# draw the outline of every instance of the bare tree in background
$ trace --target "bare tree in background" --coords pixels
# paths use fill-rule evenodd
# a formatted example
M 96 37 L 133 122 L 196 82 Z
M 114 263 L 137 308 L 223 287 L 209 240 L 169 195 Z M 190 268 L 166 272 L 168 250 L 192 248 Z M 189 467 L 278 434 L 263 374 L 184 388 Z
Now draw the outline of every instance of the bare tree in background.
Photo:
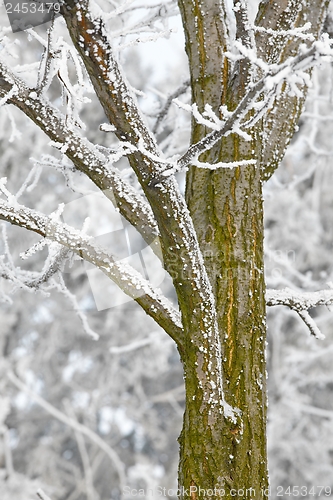
M 190 490 L 193 498 L 208 498 L 212 489 L 215 497 L 233 498 L 235 490 L 252 490 L 256 499 L 265 498 L 268 486 L 266 447 L 266 305 L 284 304 L 297 312 L 314 336 L 321 338 L 321 333 L 308 312 L 310 308 L 332 302 L 332 292 L 324 291 L 306 295 L 287 290 L 266 292 L 263 259 L 263 183 L 274 174 L 296 129 L 311 79 L 311 69 L 323 58 L 332 57 L 329 36 L 322 33 L 329 6 L 329 1 L 263 1 L 257 6 L 244 0 L 235 1 L 232 6 L 223 1 L 178 1 L 186 42 L 192 99 L 190 105 L 179 98 L 186 91 L 186 83 L 172 95 L 158 114 L 144 116 L 138 106 L 134 91 L 125 78 L 112 44 L 116 21 L 123 26 L 123 34 L 157 30 L 159 21 L 173 14 L 178 4 L 172 1 L 148 7 L 144 21 L 133 25 L 131 2 L 111 3 L 103 11 L 91 2 L 76 2 L 69 0 L 62 3 L 61 12 L 73 45 L 57 39 L 58 18 L 52 25 L 45 39 L 38 40 L 44 47 L 34 85 L 11 66 L 7 37 L 3 38 L 3 53 L 0 60 L 1 104 L 14 105 L 43 130 L 64 157 L 61 167 L 69 178 L 75 169 L 88 177 L 153 249 L 172 279 L 178 301 L 179 311 L 139 273 L 113 256 L 111 248 L 101 249 L 92 237 L 61 222 L 61 208 L 50 216 L 22 205 L 1 180 L 0 218 L 43 236 L 38 247 L 50 245 L 52 250 L 41 276 L 37 279 L 17 268 L 16 273 L 3 262 L 2 276 L 37 288 L 43 286 L 73 253 L 100 269 L 151 316 L 177 344 L 184 370 L 186 399 L 183 427 L 180 438 L 179 490 L 184 498 Z M 110 123 L 101 127 L 114 136 L 111 148 L 100 147 L 87 140 L 80 131 L 79 103 L 84 102 L 85 84 L 85 71 Z M 167 118 L 173 101 L 192 115 L 191 142 L 185 151 L 172 151 L 170 145 L 172 130 Z M 116 163 L 126 157 L 141 186 L 137 189 L 125 179 Z M 61 85 L 66 109 L 51 102 L 49 95 L 53 79 Z M 181 192 L 175 174 L 187 171 L 185 197 Z M 75 67 L 75 83 L 69 73 L 69 63 Z M 167 124 L 163 135 L 163 121 Z

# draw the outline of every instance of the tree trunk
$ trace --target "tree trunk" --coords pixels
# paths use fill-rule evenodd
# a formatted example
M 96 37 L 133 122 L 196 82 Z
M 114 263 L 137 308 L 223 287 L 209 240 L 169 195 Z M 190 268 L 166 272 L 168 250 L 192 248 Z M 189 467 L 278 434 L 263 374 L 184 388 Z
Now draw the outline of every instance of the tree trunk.
M 250 141 L 232 133 L 200 157 L 200 161 L 212 164 L 219 162 L 235 162 L 256 158 L 257 166 L 240 166 L 231 170 L 222 168 L 212 171 L 191 166 L 187 175 L 186 198 L 215 298 L 220 342 L 224 400 L 233 408 L 234 414 L 229 418 L 197 403 L 202 368 L 190 348 L 185 350 L 184 364 L 186 391 L 186 408 L 180 442 L 179 493 L 183 499 L 188 493 L 193 498 L 242 498 L 259 500 L 268 496 L 268 478 L 266 440 L 266 375 L 265 346 L 266 342 L 265 287 L 263 257 L 263 237 L 264 233 L 262 187 L 263 179 L 268 178 L 277 166 L 294 131 L 305 97 L 292 97 L 285 91 L 275 102 L 275 113 L 280 113 L 281 120 L 273 120 L 272 115 L 249 130 Z M 202 114 L 207 103 L 222 120 L 224 105 L 229 111 L 234 109 L 246 92 L 251 76 L 249 62 L 244 59 L 236 63 L 231 70 L 229 60 L 223 54 L 227 49 L 228 27 L 221 13 L 221 4 L 213 0 L 198 0 L 191 2 L 179 0 L 183 22 L 191 76 L 192 98 Z M 262 11 L 271 9 L 272 2 L 262 2 L 260 15 L 269 28 L 288 29 L 283 6 L 276 8 L 268 23 Z M 246 16 L 241 7 L 236 13 L 236 37 L 242 40 L 243 47 L 251 45 L 251 36 L 247 31 Z M 192 145 L 205 137 L 210 130 L 192 120 Z M 295 51 L 298 41 L 284 50 L 277 48 L 274 62 L 279 62 Z M 326 2 L 318 2 L 317 19 L 310 18 L 315 33 L 322 20 Z M 289 22 L 302 24 L 309 20 L 302 10 L 293 9 Z M 262 34 L 256 39 L 261 58 L 265 59 L 264 49 L 267 39 Z M 266 140 L 262 130 L 265 126 L 268 132 Z M 187 335 L 190 339 L 195 332 L 189 331 Z M 274 57 L 270 52 L 266 59 Z
M 184 425 L 180 441 L 181 447 L 180 485 L 194 484 L 204 489 L 216 487 L 225 490 L 223 497 L 232 499 L 234 490 L 253 488 L 255 492 L 250 498 L 262 498 L 262 490 L 267 488 L 266 429 L 265 321 L 265 313 L 263 259 L 263 218 L 261 184 L 259 170 L 252 167 L 239 167 L 231 171 L 208 172 L 193 168 L 188 177 L 187 199 L 204 256 L 207 270 L 213 287 L 217 308 L 222 360 L 223 388 L 227 403 L 240 411 L 238 420 L 216 418 L 216 427 L 207 440 L 207 417 L 196 407 L 191 389 L 192 371 L 196 372 L 198 367 L 189 360 L 185 360 L 186 386 L 187 392 Z M 205 495 L 198 496 L 205 499 Z

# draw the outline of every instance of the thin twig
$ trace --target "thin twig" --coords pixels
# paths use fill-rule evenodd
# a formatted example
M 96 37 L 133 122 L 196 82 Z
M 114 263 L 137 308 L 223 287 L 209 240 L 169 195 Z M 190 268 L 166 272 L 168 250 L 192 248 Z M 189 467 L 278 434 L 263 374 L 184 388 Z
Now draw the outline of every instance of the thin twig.
M 305 311 L 298 311 L 298 314 L 310 331 L 311 334 L 317 339 L 323 340 L 325 337 L 321 332 L 315 322 L 310 315 L 307 310 L 303 310 Z
M 51 500 L 50 497 L 49 497 L 44 493 L 42 489 L 38 489 L 36 493 L 37 496 L 42 500 Z
M 75 429 L 74 431 L 79 451 L 81 456 L 84 473 L 86 490 L 87 500 L 96 500 L 98 495 L 94 487 L 93 474 L 90 462 L 89 456 L 82 433 Z M 72 420 L 77 420 L 75 413 L 68 401 L 65 401 L 65 407 L 67 412 Z
M 177 89 L 171 94 L 170 94 L 165 103 L 163 107 L 157 116 L 155 123 L 152 129 L 153 134 L 154 133 L 155 135 L 158 131 L 159 126 L 167 114 L 172 104 L 174 99 L 175 99 L 186 92 L 190 84 L 190 79 L 188 79 Z
M 309 309 L 323 305 L 328 306 L 333 304 L 333 290 L 323 290 L 315 292 L 300 292 L 287 288 L 280 290 L 266 290 L 266 304 L 269 306 L 284 305 L 295 311 L 306 325 L 312 335 L 316 338 L 321 340 L 325 338 L 308 311 Z

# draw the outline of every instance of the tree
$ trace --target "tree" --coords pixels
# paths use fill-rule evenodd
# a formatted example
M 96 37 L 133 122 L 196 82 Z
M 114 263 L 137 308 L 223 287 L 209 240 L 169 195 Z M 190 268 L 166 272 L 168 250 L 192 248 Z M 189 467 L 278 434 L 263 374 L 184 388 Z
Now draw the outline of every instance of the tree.
M 300 5 L 292 0 L 281 2 L 262 1 L 256 9 L 255 2 L 236 1 L 231 10 L 226 2 L 180 0 L 178 4 L 183 22 L 190 75 L 191 105 L 177 99 L 178 105 L 192 114 L 190 147 L 172 157 L 162 144 L 171 132 L 167 119 L 171 102 L 185 92 L 186 84 L 174 92 L 153 122 L 149 115 L 144 117 L 124 76 L 110 39 L 112 34 L 107 20 L 131 19 L 131 8 L 113 4 L 104 14 L 91 4 L 67 0 L 60 7 L 73 45 L 57 39 L 58 20 L 51 24 L 41 57 L 40 69 L 34 83 L 18 76 L 5 59 L 0 60 L 1 86 L 1 103 L 14 105 L 44 131 L 62 155 L 61 167 L 69 176 L 72 168 L 87 176 L 119 210 L 122 215 L 153 249 L 172 279 L 180 311 L 130 266 L 119 262 L 108 249 L 101 249 L 91 237 L 60 222 L 61 210 L 48 215 L 19 204 L 3 182 L 0 218 L 43 236 L 39 246 L 50 245 L 52 249 L 42 275 L 37 279 L 18 269 L 15 277 L 27 286 L 38 287 L 55 274 L 73 253 L 99 268 L 150 315 L 176 343 L 183 364 L 186 390 L 186 404 L 180 444 L 179 487 L 181 497 L 206 498 L 210 496 L 232 498 L 235 491 L 247 490 L 254 499 L 267 496 L 268 480 L 266 450 L 266 370 L 265 353 L 266 331 L 266 305 L 284 304 L 297 312 L 315 336 L 322 336 L 307 310 L 317 305 L 332 303 L 332 292 L 326 291 L 307 295 L 289 291 L 265 291 L 263 239 L 264 235 L 262 186 L 275 172 L 295 131 L 303 108 L 313 66 L 323 57 L 331 57 L 330 40 L 322 32 L 328 11 L 328 1 L 304 2 Z M 80 133 L 79 103 L 84 101 L 85 83 L 85 70 L 109 123 L 101 128 L 114 134 L 112 148 L 98 147 Z M 174 13 L 175 1 L 148 8 L 146 18 L 130 29 L 152 31 L 156 23 Z M 141 186 L 137 189 L 124 179 L 115 163 L 126 157 Z M 51 102 L 52 83 L 57 80 L 65 100 L 64 111 Z M 175 175 L 187 170 L 185 198 L 181 192 Z M 4 271 L 3 276 L 13 280 L 12 273 Z M 160 133 L 162 121 L 166 121 L 166 129 Z M 8 41 L 4 38 L 4 48 L 11 49 Z

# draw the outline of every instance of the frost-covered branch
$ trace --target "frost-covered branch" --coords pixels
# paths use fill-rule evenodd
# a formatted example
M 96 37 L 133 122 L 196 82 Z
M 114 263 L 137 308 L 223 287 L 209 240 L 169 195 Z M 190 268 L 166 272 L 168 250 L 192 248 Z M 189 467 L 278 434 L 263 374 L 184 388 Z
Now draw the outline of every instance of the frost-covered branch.
M 25 285 L 32 288 L 37 289 L 42 285 L 48 282 L 62 267 L 69 256 L 70 252 L 67 248 L 61 247 L 56 250 L 54 254 L 49 255 L 49 257 L 45 264 L 44 268 L 38 276 L 31 279 L 25 279 L 24 281 Z
M 315 322 L 312 318 L 308 312 L 309 311 L 303 310 L 305 311 L 298 311 L 298 314 L 308 328 L 311 334 L 316 338 L 321 340 L 325 338 L 325 335 L 322 334 Z
M 234 133 L 242 133 L 241 128 L 247 128 L 253 126 L 257 120 L 261 118 L 262 114 L 262 110 L 266 110 L 273 104 L 272 99 L 276 98 L 285 80 L 290 86 L 293 92 L 300 92 L 297 87 L 298 84 L 309 84 L 309 78 L 306 71 L 316 64 L 321 57 L 328 56 L 332 57 L 333 53 L 328 39 L 324 38 L 320 41 L 314 43 L 310 49 L 304 49 L 301 53 L 294 57 L 290 58 L 282 64 L 267 66 L 267 71 L 264 77 L 250 86 L 248 91 L 236 108 L 228 117 L 223 124 L 218 130 L 214 130 L 201 140 L 195 144 L 191 145 L 185 154 L 177 161 L 177 170 L 181 170 L 185 169 L 204 152 L 210 149 L 224 136 Z M 254 114 L 246 124 L 245 120 L 251 110 L 254 110 Z M 259 107 L 259 111 L 256 111 L 256 107 Z M 264 106 L 267 102 L 268 106 Z
M 41 500 L 51 500 L 51 498 L 47 495 L 45 493 L 42 489 L 38 489 L 36 493 L 36 494 L 40 499 Z
M 284 305 L 297 312 L 309 329 L 312 335 L 319 339 L 323 339 L 324 335 L 320 331 L 316 324 L 308 312 L 309 309 L 321 306 L 329 306 L 333 304 L 333 291 L 332 289 L 313 292 L 300 292 L 287 288 L 280 290 L 273 290 L 268 289 L 266 293 L 266 302 L 268 306 Z
M 147 127 L 113 52 L 103 17 L 87 10 L 87 6 L 73 0 L 68 0 L 63 3 L 62 13 L 72 40 L 83 61 L 97 95 L 110 122 L 115 128 L 118 139 L 131 144 L 138 149 L 127 157 L 137 176 L 155 216 L 159 228 L 165 268 L 168 270 L 174 267 L 174 252 L 180 254 L 178 274 L 173 279 L 182 313 L 184 329 L 191 323 L 192 327 L 196 324 L 207 333 L 207 337 L 214 338 L 214 349 L 219 347 L 215 301 L 204 263 L 191 216 L 176 180 L 173 176 L 160 186 L 155 181 L 162 172 L 169 168 L 158 149 L 155 139 Z M 190 317 L 185 301 L 191 295 L 193 310 Z M 221 385 L 221 376 L 217 373 L 216 387 L 219 392 Z M 188 315 L 184 319 L 184 312 Z
M 115 132 L 120 141 L 126 141 L 136 147 L 142 140 L 146 150 L 158 157 L 159 153 L 155 140 L 149 131 L 138 108 L 136 101 L 122 72 L 114 54 L 105 25 L 104 19 L 95 16 L 83 5 L 72 0 L 66 0 L 62 8 L 62 13 L 72 40 L 82 59 L 89 75 L 97 95 L 111 124 L 115 125 Z M 140 173 L 145 177 L 154 174 L 159 165 L 140 163 L 141 171 L 138 175 L 140 180 Z
M 285 305 L 297 311 L 307 310 L 319 306 L 328 306 L 333 304 L 333 290 L 331 289 L 312 292 L 299 292 L 288 288 L 281 290 L 276 290 L 268 289 L 266 293 L 266 301 L 268 306 Z
M 25 83 L 10 71 L 4 63 L 0 60 L 0 98 L 8 98 L 7 102 L 13 104 L 26 114 L 34 123 L 46 133 L 56 147 L 72 161 L 77 169 L 87 175 L 104 194 L 112 201 L 123 217 L 131 223 L 138 231 L 146 242 L 150 244 L 156 255 L 160 257 L 159 245 L 157 240 L 159 233 L 151 208 L 129 183 L 124 180 L 110 163 L 108 158 L 103 154 L 87 140 L 79 135 L 74 128 L 69 126 L 65 117 L 42 96 L 37 94 L 35 90 L 27 87 Z M 11 97 L 7 97 L 11 91 Z
M 306 33 L 311 27 L 311 23 L 307 23 L 299 28 L 295 27 L 292 29 L 283 30 L 285 29 L 276 30 L 269 28 L 254 26 L 253 28 L 256 33 L 264 33 L 271 36 L 276 37 L 281 37 L 298 38 L 301 40 L 313 42 L 316 39 L 312 33 Z
M 71 250 L 85 260 L 96 266 L 119 286 L 121 290 L 135 300 L 145 311 L 149 315 L 180 345 L 182 341 L 182 327 L 179 314 L 173 307 L 170 302 L 158 293 L 137 271 L 127 264 L 116 260 L 111 254 L 95 245 L 93 239 L 70 227 L 40 213 L 17 204 L 13 206 L 1 200 L 0 205 L 0 218 L 11 223 L 35 232 L 50 240 L 58 243 Z
M 190 80 L 187 80 L 171 94 L 168 97 L 163 107 L 159 113 L 158 114 L 156 120 L 152 129 L 152 131 L 154 134 L 158 132 L 161 123 L 168 113 L 169 110 L 174 100 L 175 99 L 186 92 L 190 85 Z

